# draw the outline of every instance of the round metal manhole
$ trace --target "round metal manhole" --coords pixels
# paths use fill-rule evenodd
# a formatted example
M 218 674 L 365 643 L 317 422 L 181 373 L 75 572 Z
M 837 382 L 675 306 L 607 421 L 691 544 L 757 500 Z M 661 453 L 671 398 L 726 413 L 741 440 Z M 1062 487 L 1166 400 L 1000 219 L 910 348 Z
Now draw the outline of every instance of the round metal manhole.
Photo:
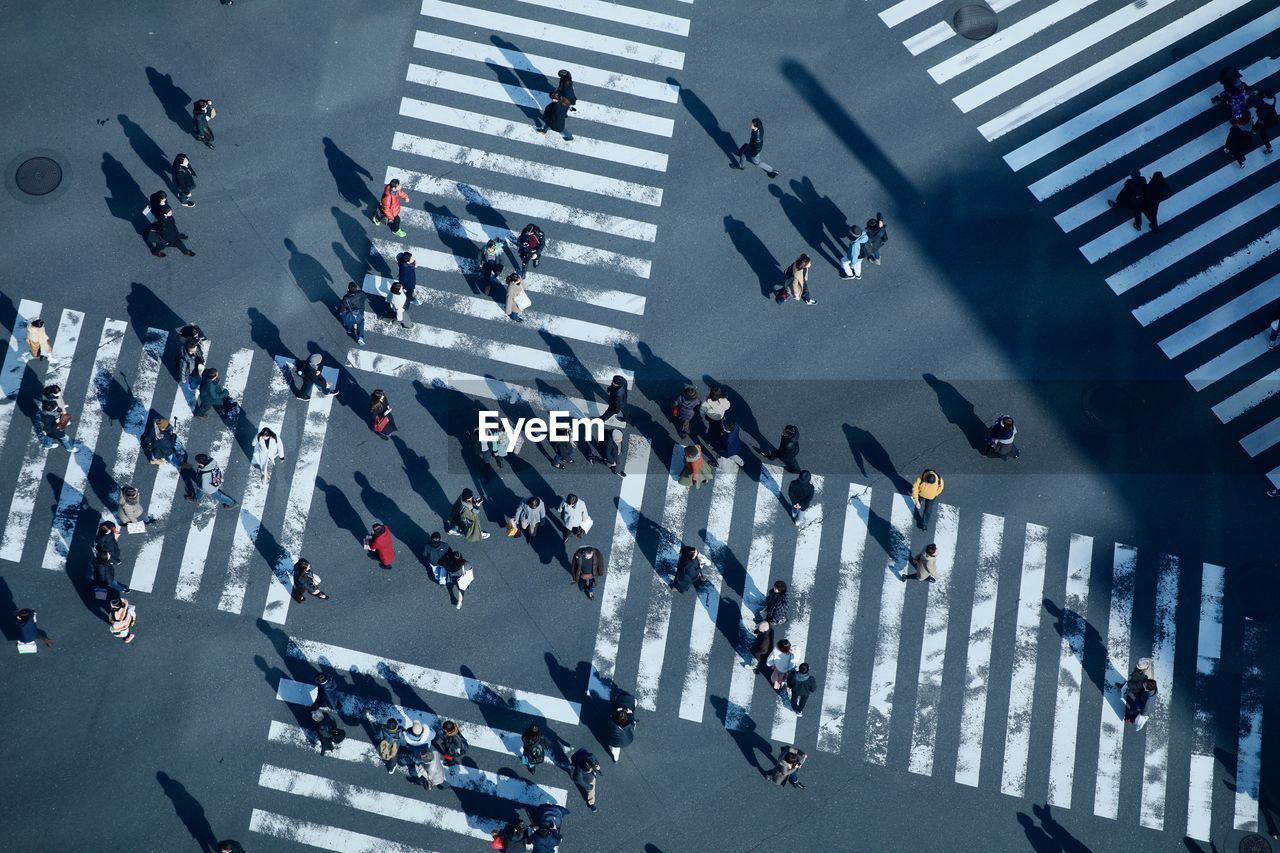
M 1239 853 L 1271 853 L 1273 848 L 1269 841 L 1261 835 L 1255 834 L 1250 834 L 1241 839 L 1239 846 Z
M 970 4 L 961 7 L 953 14 L 952 24 L 954 31 L 959 35 L 967 39 L 976 41 L 985 39 L 996 33 L 998 29 L 998 23 L 996 13 L 989 7 L 983 4 Z
M 59 186 L 63 177 L 63 170 L 57 162 L 47 157 L 37 156 L 26 160 L 19 165 L 15 173 L 15 183 L 22 192 L 32 196 L 41 196 L 49 194 Z

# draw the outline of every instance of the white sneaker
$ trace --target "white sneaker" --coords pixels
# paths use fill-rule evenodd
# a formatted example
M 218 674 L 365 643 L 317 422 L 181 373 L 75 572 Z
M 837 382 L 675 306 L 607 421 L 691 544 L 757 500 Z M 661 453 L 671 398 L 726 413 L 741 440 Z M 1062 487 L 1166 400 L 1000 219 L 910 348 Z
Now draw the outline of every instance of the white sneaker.
M 461 531 L 454 528 L 450 528 L 446 531 L 448 535 L 458 536 L 462 535 Z
M 462 606 L 462 601 L 460 600 L 455 604 L 455 609 L 460 610 Z
M 482 539 L 486 539 L 490 538 L 491 534 L 489 532 L 483 531 L 482 530 L 481 535 Z

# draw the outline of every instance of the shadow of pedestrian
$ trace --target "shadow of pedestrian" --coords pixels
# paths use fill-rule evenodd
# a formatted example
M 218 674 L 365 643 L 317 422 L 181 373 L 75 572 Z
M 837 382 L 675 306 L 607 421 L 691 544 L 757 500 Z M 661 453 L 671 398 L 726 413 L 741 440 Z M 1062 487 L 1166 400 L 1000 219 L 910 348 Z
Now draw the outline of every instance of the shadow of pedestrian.
M 689 382 L 688 378 L 668 362 L 656 355 L 648 344 L 642 341 L 637 344 L 638 356 L 619 343 L 615 348 L 619 366 L 632 372 L 631 395 L 628 402 L 628 421 L 630 429 L 641 434 L 650 441 L 654 455 L 665 463 L 669 461 L 676 445 L 669 420 L 670 403 Z M 665 415 L 660 423 L 639 405 L 635 398 L 637 392 L 643 400 L 656 404 Z
M 372 245 L 364 223 L 356 219 L 342 209 L 335 206 L 330 211 L 344 242 L 334 241 L 330 246 L 349 280 L 362 283 L 370 262 L 379 253 L 371 252 Z
M 375 520 L 380 521 L 390 528 L 394 539 L 401 545 L 416 554 L 420 554 L 428 547 L 429 534 L 420 527 L 412 518 L 401 509 L 398 501 L 374 488 L 363 472 L 357 471 L 354 475 L 354 480 L 361 490 L 361 500 L 365 507 L 373 516 Z M 397 554 L 397 560 L 402 555 Z
M 371 216 L 379 200 L 369 188 L 368 183 L 374 180 L 372 174 L 348 155 L 329 137 L 323 137 L 323 146 L 326 163 L 339 193 L 344 200 L 353 207 L 360 208 L 365 215 Z
M 931 372 L 921 376 L 936 395 L 939 407 L 949 423 L 957 427 L 973 449 L 980 450 L 984 447 L 987 430 L 986 425 L 976 413 L 974 405 L 963 396 L 951 383 L 941 380 Z
M 736 157 L 737 147 L 731 134 L 720 126 L 717 118 L 709 107 L 692 89 L 680 88 L 679 98 L 680 102 L 712 141 L 726 156 L 730 164 L 736 165 L 737 161 Z M 666 82 L 674 86 L 679 86 L 678 80 L 668 77 Z
M 162 359 L 167 366 L 172 377 L 177 381 L 177 356 L 178 348 L 176 331 L 185 324 L 184 320 L 168 306 L 167 302 L 144 284 L 135 281 L 130 284 L 130 289 L 125 299 L 129 323 L 140 342 L 145 342 L 148 327 L 153 327 L 170 332 L 171 343 Z
M 180 87 L 174 84 L 171 74 L 162 74 L 153 67 L 148 66 L 145 71 L 149 83 L 155 95 L 162 105 L 169 120 L 185 133 L 190 133 L 192 125 L 192 117 L 189 107 L 192 103 L 192 98 Z
M 432 475 L 429 459 L 413 450 L 398 434 L 393 434 L 389 442 L 394 446 L 401 459 L 403 471 L 412 489 L 423 501 L 432 514 L 442 517 L 447 517 L 451 508 L 451 502 L 440 486 L 438 480 Z
M 131 224 L 137 234 L 141 234 L 149 223 L 143 211 L 148 202 L 148 198 L 123 164 L 110 154 L 103 152 L 102 170 L 109 195 L 104 198 L 109 211 L 113 217 Z
M 869 465 L 889 481 L 896 492 L 909 495 L 911 491 L 911 483 L 901 476 L 892 462 L 887 451 L 871 433 L 846 422 L 842 427 L 851 452 L 861 474 L 867 475 L 866 466 Z
M 769 760 L 770 767 L 777 763 L 772 758 L 772 747 L 769 741 L 762 737 L 757 731 L 755 721 L 749 716 L 743 715 L 744 729 L 725 729 L 741 752 L 745 761 L 752 767 L 761 772 L 766 772 L 765 767 L 757 756 L 757 754 Z M 729 700 L 725 697 L 710 694 L 709 699 L 715 711 L 717 719 L 724 724 L 727 715 Z
M 775 290 L 781 285 L 783 272 L 782 268 L 777 260 L 763 243 L 743 221 L 727 215 L 724 219 L 725 232 L 729 237 L 735 249 L 747 263 L 751 270 L 758 278 L 762 296 L 772 298 Z
M 798 181 L 790 181 L 791 189 L 807 214 L 815 222 L 815 234 L 819 245 L 813 248 L 827 258 L 838 268 L 845 252 L 841 242 L 847 240 L 851 232 L 850 225 L 845 214 L 829 196 L 820 196 L 809 177 L 805 176 Z
M 549 100 L 549 96 L 555 87 L 550 85 L 547 77 L 526 72 L 513 73 L 511 69 L 497 64 L 487 64 L 488 70 L 492 72 L 497 80 L 506 90 L 512 105 L 519 109 L 530 123 L 534 123 L 541 117 L 543 104 L 539 105 L 541 100 Z M 533 99 L 533 104 L 528 103 L 530 95 Z M 528 77 L 528 82 L 522 79 Z
M 249 307 L 246 312 L 250 321 L 250 327 L 251 341 L 266 353 L 271 360 L 272 368 L 277 370 L 281 369 L 278 363 L 273 360 L 278 356 L 288 356 L 290 351 L 281 338 L 278 326 L 257 308 Z
M 290 273 L 299 287 L 311 302 L 326 305 L 336 304 L 337 296 L 333 284 L 333 278 L 316 258 L 300 251 L 292 239 L 286 237 L 283 242 L 285 248 L 290 254 L 288 265 Z
M 816 212 L 805 205 L 798 196 L 789 194 L 776 184 L 770 184 L 768 188 L 769 193 L 776 198 L 792 226 L 813 252 L 826 261 L 834 268 L 840 269 L 840 263 L 833 250 L 827 246 L 831 242 L 827 236 L 821 220 L 817 218 Z M 793 189 L 799 186 L 799 182 L 790 181 Z
M 163 150 L 146 132 L 143 128 L 135 123 L 126 114 L 119 114 L 117 118 L 132 148 L 144 165 L 163 181 L 166 188 L 171 190 L 175 189 L 171 180 L 171 162 Z
M 321 477 L 317 477 L 317 486 L 324 495 L 329 518 L 337 529 L 349 532 L 355 540 L 363 545 L 367 531 L 360 515 L 340 488 Z
M 0 327 L 9 334 L 24 338 L 26 333 L 25 328 L 14 328 L 17 324 L 17 307 L 8 293 L 0 292 Z
M 165 794 L 170 800 L 175 811 L 202 853 L 216 853 L 217 839 L 208 820 L 203 807 L 198 800 L 190 794 L 183 784 L 174 779 L 162 771 L 158 771 L 155 776 Z

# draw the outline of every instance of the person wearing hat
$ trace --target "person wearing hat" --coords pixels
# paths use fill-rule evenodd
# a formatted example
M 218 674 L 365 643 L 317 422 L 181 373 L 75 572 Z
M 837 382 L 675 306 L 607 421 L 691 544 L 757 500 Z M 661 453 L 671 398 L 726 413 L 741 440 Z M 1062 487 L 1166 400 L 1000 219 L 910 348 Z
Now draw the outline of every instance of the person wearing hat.
M 453 720 L 445 720 L 442 725 L 442 732 L 433 740 L 432 746 L 440 756 L 446 766 L 452 766 L 466 754 L 469 744 L 461 732 L 458 725 Z
M 402 739 L 402 731 L 399 721 L 394 718 L 388 718 L 382 725 L 377 748 L 379 756 L 384 761 L 388 775 L 396 773 L 398 765 L 397 757 L 399 753 Z
M 295 365 L 295 372 L 301 379 L 301 388 L 297 395 L 298 399 L 311 399 L 313 388 L 318 387 L 322 394 L 336 393 L 329 386 L 328 380 L 323 376 L 322 369 L 323 357 L 318 353 L 309 356 L 305 361 L 299 360 Z
M 1135 168 L 1123 185 L 1115 200 L 1108 200 L 1108 206 L 1122 211 L 1127 215 L 1131 213 L 1133 218 L 1133 226 L 1135 230 L 1141 230 L 1142 209 L 1144 204 L 1147 186 L 1147 181 L 1141 174 L 1140 170 Z
M 187 455 L 177 434 L 172 422 L 169 418 L 157 417 L 141 436 L 141 446 L 150 464 L 159 465 L 167 461 L 176 467 L 186 465 Z
M 320 751 L 322 755 L 333 750 L 346 739 L 345 732 L 332 717 L 328 712 L 317 707 L 311 713 L 311 718 L 315 725 L 316 735 L 320 745 Z
M 153 519 L 147 513 L 142 504 L 140 490 L 134 485 L 129 484 L 122 487 L 120 494 L 120 500 L 117 507 L 116 517 L 121 525 L 126 527 L 134 523 L 148 523 Z
M 483 530 L 478 511 L 484 499 L 477 496 L 469 489 L 464 489 L 459 499 L 455 502 L 447 523 L 447 534 L 464 537 L 469 541 L 479 541 L 489 538 L 491 534 Z
M 431 731 L 419 720 L 414 720 L 403 733 L 402 738 L 405 746 L 415 751 L 429 746 L 431 738 Z
M 841 279 L 859 280 L 861 276 L 861 270 L 863 258 L 862 253 L 862 248 L 869 241 L 866 233 L 861 227 L 854 225 L 851 230 L 852 242 L 848 251 L 841 261 Z

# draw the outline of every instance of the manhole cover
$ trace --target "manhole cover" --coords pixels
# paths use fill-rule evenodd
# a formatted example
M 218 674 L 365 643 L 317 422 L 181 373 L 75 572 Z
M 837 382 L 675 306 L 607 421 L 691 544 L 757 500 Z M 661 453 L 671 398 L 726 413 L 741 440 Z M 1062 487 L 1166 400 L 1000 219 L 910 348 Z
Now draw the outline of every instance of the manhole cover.
M 1240 853 L 1271 853 L 1272 847 L 1270 843 L 1262 836 L 1255 834 L 1251 834 L 1241 839 L 1239 849 Z
M 954 14 L 952 23 L 954 31 L 962 37 L 972 40 L 983 40 L 994 34 L 998 30 L 997 14 L 988 6 L 981 4 L 971 4 L 960 7 Z
M 24 193 L 34 196 L 42 196 L 51 192 L 59 186 L 64 173 L 58 163 L 48 157 L 33 157 L 20 164 L 15 172 L 15 181 L 18 188 Z

